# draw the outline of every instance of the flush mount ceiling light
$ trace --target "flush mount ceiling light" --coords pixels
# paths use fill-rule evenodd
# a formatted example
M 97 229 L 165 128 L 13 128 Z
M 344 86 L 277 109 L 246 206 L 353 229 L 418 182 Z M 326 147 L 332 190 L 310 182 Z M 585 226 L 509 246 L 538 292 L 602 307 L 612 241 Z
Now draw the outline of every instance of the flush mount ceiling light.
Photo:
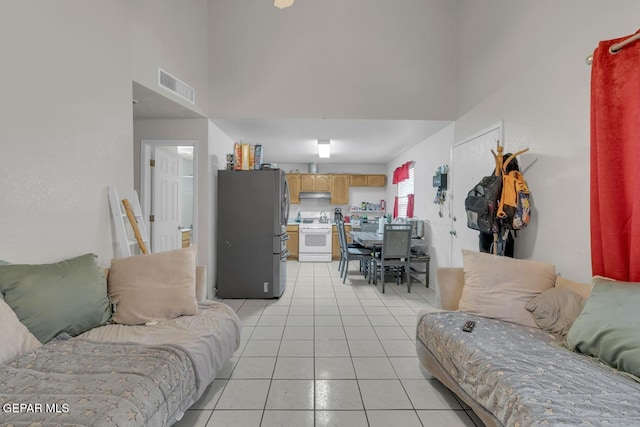
M 318 148 L 318 152 L 319 158 L 330 158 L 330 140 L 326 139 L 328 140 L 318 140 L 317 146 Z
M 292 6 L 295 0 L 275 0 L 274 2 L 274 6 L 278 8 L 283 9 Z

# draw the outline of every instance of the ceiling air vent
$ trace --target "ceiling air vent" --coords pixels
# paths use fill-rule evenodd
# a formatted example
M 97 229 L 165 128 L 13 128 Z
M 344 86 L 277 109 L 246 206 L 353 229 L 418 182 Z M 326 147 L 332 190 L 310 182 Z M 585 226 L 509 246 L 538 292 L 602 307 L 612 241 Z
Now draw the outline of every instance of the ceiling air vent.
M 187 100 L 192 103 L 194 103 L 195 95 L 195 89 L 161 69 L 159 67 L 159 85 L 173 92 L 179 96 Z

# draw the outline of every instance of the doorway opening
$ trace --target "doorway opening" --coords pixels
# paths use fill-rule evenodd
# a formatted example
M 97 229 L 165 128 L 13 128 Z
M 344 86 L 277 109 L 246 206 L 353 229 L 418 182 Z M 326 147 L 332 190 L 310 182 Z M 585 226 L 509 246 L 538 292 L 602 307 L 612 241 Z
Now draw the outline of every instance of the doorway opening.
M 144 217 L 150 234 L 151 253 L 156 253 L 190 246 L 197 243 L 197 171 L 198 145 L 196 140 L 141 140 L 141 162 L 140 197 L 142 211 L 149 214 Z

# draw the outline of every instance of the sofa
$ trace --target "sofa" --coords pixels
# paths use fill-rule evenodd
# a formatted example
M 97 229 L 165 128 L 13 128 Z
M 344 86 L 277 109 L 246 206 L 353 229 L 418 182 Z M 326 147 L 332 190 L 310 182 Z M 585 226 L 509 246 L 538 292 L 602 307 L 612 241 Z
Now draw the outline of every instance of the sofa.
M 240 321 L 232 309 L 225 304 L 205 299 L 206 270 L 195 263 L 196 247 L 156 254 L 135 256 L 112 260 L 110 268 L 105 270 L 98 265 L 95 255 L 88 254 L 51 264 L 33 265 L 0 265 L 0 376 L 3 385 L 0 389 L 0 425 L 153 426 L 169 426 L 179 420 L 187 409 L 200 398 L 223 366 L 238 348 L 240 341 Z
M 638 283 L 617 282 L 607 278 L 595 277 L 592 284 L 581 284 L 556 275 L 555 267 L 545 265 L 540 274 L 541 263 L 463 251 L 464 268 L 442 268 L 437 271 L 437 298 L 441 308 L 435 312 L 424 311 L 419 314 L 416 336 L 417 353 L 423 366 L 470 407 L 486 426 L 577 425 L 602 426 L 640 426 L 640 340 L 637 330 L 637 308 L 640 303 L 640 287 Z M 476 322 L 471 332 L 462 331 L 462 327 L 469 320 Z

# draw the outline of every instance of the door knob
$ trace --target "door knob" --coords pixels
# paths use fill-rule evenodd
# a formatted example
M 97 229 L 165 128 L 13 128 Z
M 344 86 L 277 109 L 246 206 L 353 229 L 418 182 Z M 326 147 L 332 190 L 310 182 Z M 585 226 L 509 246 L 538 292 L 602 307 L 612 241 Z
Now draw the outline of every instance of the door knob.
M 450 235 L 457 236 L 457 234 L 456 230 L 450 230 L 449 233 Z

